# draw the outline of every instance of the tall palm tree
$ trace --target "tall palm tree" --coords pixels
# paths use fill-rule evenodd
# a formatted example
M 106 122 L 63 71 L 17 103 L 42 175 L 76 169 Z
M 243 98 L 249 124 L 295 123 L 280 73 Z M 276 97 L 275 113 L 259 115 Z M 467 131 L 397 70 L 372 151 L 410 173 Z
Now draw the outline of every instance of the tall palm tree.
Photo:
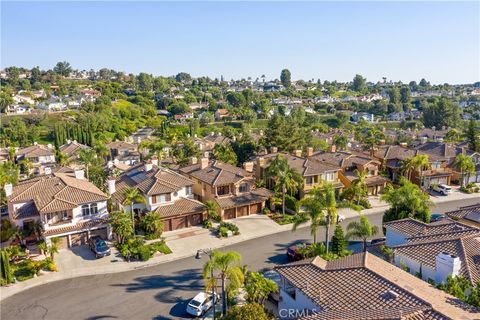
M 428 169 L 430 167 L 430 163 L 428 155 L 426 155 L 420 154 L 422 155 L 417 155 L 412 158 L 412 165 L 414 169 L 415 170 L 420 172 L 420 186 L 423 187 L 424 181 L 424 171 Z
M 94 164 L 96 158 L 96 154 L 94 150 L 89 148 L 81 149 L 78 153 L 78 160 L 80 164 L 84 165 L 85 169 L 85 172 L 87 180 L 89 179 L 89 170 L 90 166 Z
M 123 205 L 130 205 L 132 223 L 133 229 L 133 233 L 135 234 L 134 210 L 133 209 L 135 203 L 146 203 L 146 200 L 138 188 L 127 188 L 124 193 L 125 198 L 123 202 Z
M 211 200 L 209 200 L 205 202 L 205 209 L 207 213 L 207 218 L 213 220 L 217 222 L 220 220 L 220 217 L 217 210 L 218 209 L 218 205 L 215 201 Z
M 402 161 L 400 170 L 402 174 L 408 178 L 410 181 L 411 179 L 411 174 L 414 169 L 414 165 L 411 158 L 408 158 Z
M 354 173 L 355 179 L 352 184 L 354 192 L 354 197 L 356 198 L 356 202 L 357 206 L 362 198 L 362 197 L 366 196 L 368 191 L 366 183 L 367 174 L 366 170 L 360 171 L 356 169 L 355 168 Z
M 325 242 L 326 250 L 327 254 L 329 250 L 330 232 L 330 228 L 331 226 L 335 227 L 338 219 L 337 212 L 336 200 L 335 191 L 333 184 L 329 183 L 324 186 L 324 197 L 325 201 L 324 203 L 326 211 L 325 217 L 326 235 Z
M 348 223 L 347 229 L 346 238 L 349 239 L 353 237 L 356 238 L 362 239 L 363 243 L 363 251 L 366 252 L 367 248 L 366 244 L 368 239 L 378 234 L 379 230 L 377 226 L 371 224 L 366 217 L 362 215 L 359 222 L 355 221 Z
M 465 175 L 467 174 L 468 176 L 474 172 L 475 170 L 475 163 L 474 163 L 472 158 L 463 154 L 460 154 L 456 156 L 454 163 L 455 168 L 457 168 L 461 173 L 461 187 L 464 187 L 465 183 Z
M 303 182 L 303 177 L 294 169 L 289 166 L 288 162 L 282 155 L 278 155 L 273 161 L 271 161 L 266 171 L 266 178 L 272 178 L 275 182 L 275 187 L 276 191 L 282 193 L 282 214 L 285 215 L 285 196 L 288 191 L 295 192 L 302 186 Z
M 305 211 L 300 214 L 294 222 L 293 225 L 292 231 L 294 231 L 302 224 L 309 220 L 311 223 L 310 228 L 310 232 L 313 237 L 314 244 L 318 243 L 317 242 L 317 235 L 318 227 L 325 224 L 325 214 L 324 197 L 323 188 L 317 187 L 310 191 L 309 196 L 301 200 L 301 205 L 304 205 Z
M 216 287 L 217 278 L 221 280 L 222 296 L 222 313 L 225 315 L 227 311 L 227 280 L 229 284 L 228 288 L 233 289 L 238 288 L 244 283 L 244 277 L 241 265 L 241 255 L 234 251 L 225 252 L 225 253 L 215 250 L 212 253 L 209 261 L 203 266 L 203 276 L 209 285 Z M 212 278 L 212 275 L 217 272 L 218 276 Z

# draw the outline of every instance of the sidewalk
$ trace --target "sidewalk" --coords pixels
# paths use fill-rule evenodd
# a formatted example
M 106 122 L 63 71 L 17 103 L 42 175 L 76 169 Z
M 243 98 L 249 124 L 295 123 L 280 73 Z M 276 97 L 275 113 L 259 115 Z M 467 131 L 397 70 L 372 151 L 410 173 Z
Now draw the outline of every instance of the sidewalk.
M 209 230 L 198 227 L 194 227 L 163 233 L 167 243 L 173 253 L 166 255 L 158 255 L 145 262 L 138 261 L 132 262 L 124 262 L 114 247 L 112 250 L 112 255 L 101 259 L 95 259 L 86 246 L 73 248 L 72 250 L 61 250 L 56 259 L 56 261 L 60 272 L 50 273 L 7 287 L 1 287 L 0 294 L 0 300 L 32 287 L 60 280 L 83 276 L 123 272 L 145 268 L 195 255 L 198 249 L 210 248 L 215 249 L 257 238 L 273 234 L 291 230 L 292 224 L 279 225 L 265 215 L 253 215 L 233 220 L 240 230 L 240 235 L 222 239 L 218 238 Z M 445 196 L 432 196 L 431 200 L 436 204 L 457 200 L 479 198 L 479 194 L 465 194 L 455 190 L 452 194 Z M 361 211 L 365 215 L 370 215 L 385 211 L 388 207 L 387 203 L 380 201 L 379 197 L 369 197 L 373 208 Z M 360 213 L 348 208 L 338 209 L 338 213 L 344 215 L 346 219 L 356 217 Z M 308 222 L 300 227 L 309 227 Z

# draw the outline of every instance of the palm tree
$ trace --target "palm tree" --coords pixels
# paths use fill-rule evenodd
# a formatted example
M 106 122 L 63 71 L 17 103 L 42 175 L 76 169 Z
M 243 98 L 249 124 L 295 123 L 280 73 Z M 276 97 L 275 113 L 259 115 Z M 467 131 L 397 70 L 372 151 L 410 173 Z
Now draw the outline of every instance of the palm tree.
M 141 227 L 145 230 L 146 236 L 149 236 L 153 238 L 160 238 L 164 228 L 164 225 L 161 217 L 159 213 L 154 211 L 147 214 L 141 219 L 140 223 Z
M 217 222 L 220 221 L 220 217 L 217 210 L 218 208 L 218 206 L 216 202 L 212 200 L 209 200 L 205 202 L 205 209 L 207 213 L 207 218 Z
M 412 165 L 414 169 L 415 170 L 420 172 L 420 186 L 423 187 L 424 181 L 424 170 L 428 169 L 430 166 L 429 158 L 428 155 L 417 155 L 412 158 Z
M 371 224 L 366 217 L 362 215 L 359 222 L 355 221 L 348 223 L 346 237 L 348 239 L 352 237 L 362 239 L 363 241 L 363 251 L 366 252 L 367 248 L 366 244 L 368 239 L 374 236 L 379 232 L 379 228 L 376 226 Z
M 131 216 L 133 229 L 133 233 L 135 234 L 135 233 L 134 210 L 133 209 L 135 203 L 141 203 L 145 204 L 146 200 L 138 188 L 127 188 L 124 193 L 125 198 L 123 202 L 123 205 L 130 205 Z
M 326 211 L 325 217 L 326 235 L 325 242 L 326 250 L 327 254 L 329 250 L 330 232 L 330 226 L 335 226 L 338 220 L 336 203 L 335 190 L 333 184 L 329 183 L 324 186 L 324 203 Z
M 48 247 L 48 251 L 52 260 L 54 259 L 54 254 L 55 256 L 56 252 L 57 254 L 59 249 L 58 246 L 60 243 L 60 238 L 56 237 L 54 237 L 50 239 L 51 243 L 52 244 Z
M 266 171 L 266 178 L 272 178 L 275 182 L 275 188 L 278 193 L 279 190 L 282 194 L 282 214 L 285 215 L 285 196 L 287 191 L 296 192 L 300 188 L 303 183 L 303 179 L 301 175 L 294 169 L 289 166 L 288 162 L 282 155 L 278 155 L 269 165 Z
M 354 173 L 355 179 L 352 184 L 354 193 L 354 198 L 357 198 L 356 202 L 357 206 L 362 198 L 362 197 L 366 196 L 368 191 L 367 186 L 365 181 L 367 176 L 367 174 L 366 170 L 360 171 L 356 169 L 355 168 Z
M 403 160 L 401 164 L 400 172 L 410 180 L 411 180 L 411 174 L 414 169 L 415 169 L 411 158 L 406 158 L 408 159 Z
M 209 261 L 203 266 L 203 276 L 209 285 L 216 287 L 216 282 L 218 278 L 221 280 L 222 296 L 222 313 L 225 315 L 227 311 L 227 280 L 229 283 L 229 289 L 233 290 L 240 287 L 244 281 L 244 277 L 241 265 L 241 255 L 234 251 L 225 252 L 225 253 L 215 250 L 212 253 Z M 218 272 L 218 277 L 212 276 L 214 272 Z
M 463 188 L 465 184 L 465 175 L 467 174 L 468 176 L 474 172 L 475 170 L 475 164 L 472 159 L 472 158 L 463 154 L 460 154 L 456 156 L 454 163 L 455 168 L 457 168 L 461 173 L 461 187 Z M 468 179 L 466 180 L 469 180 L 469 176 Z
M 305 211 L 300 214 L 294 221 L 292 231 L 294 231 L 302 224 L 309 220 L 311 223 L 310 228 L 310 232 L 313 237 L 313 243 L 316 244 L 317 242 L 317 233 L 318 227 L 325 224 L 325 209 L 323 195 L 323 188 L 317 187 L 310 191 L 309 196 L 302 199 L 301 203 L 304 207 Z
M 95 151 L 89 148 L 81 149 L 78 153 L 78 157 L 79 163 L 84 165 L 85 168 L 86 178 L 89 179 L 89 167 L 94 163 L 96 156 Z

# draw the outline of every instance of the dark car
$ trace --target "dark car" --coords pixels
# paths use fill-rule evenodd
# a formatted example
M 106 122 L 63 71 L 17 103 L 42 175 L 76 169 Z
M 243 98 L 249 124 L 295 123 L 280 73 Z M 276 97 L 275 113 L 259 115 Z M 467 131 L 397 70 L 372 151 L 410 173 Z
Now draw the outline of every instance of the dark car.
M 306 244 L 299 244 L 297 245 L 293 245 L 287 248 L 287 256 L 289 261 L 297 261 L 305 259 L 305 258 L 304 254 L 300 253 L 299 250 L 301 248 L 305 248 L 306 246 Z
M 111 251 L 106 242 L 99 236 L 94 236 L 89 239 L 88 243 L 90 248 L 93 252 L 95 254 L 96 258 L 101 258 L 105 256 L 109 256 L 111 253 Z
M 370 245 L 377 245 L 385 242 L 386 240 L 386 238 L 385 237 L 373 239 L 370 241 Z
M 431 215 L 431 219 L 430 222 L 434 222 L 442 220 L 446 218 L 447 217 L 443 214 L 437 213 L 435 213 Z

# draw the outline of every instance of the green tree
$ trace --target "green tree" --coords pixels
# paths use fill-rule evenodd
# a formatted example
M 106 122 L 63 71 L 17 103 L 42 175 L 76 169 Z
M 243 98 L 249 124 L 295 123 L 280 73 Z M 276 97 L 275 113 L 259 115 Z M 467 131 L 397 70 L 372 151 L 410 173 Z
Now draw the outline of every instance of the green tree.
M 89 148 L 83 148 L 85 149 L 81 149 L 78 153 L 78 162 L 84 166 L 85 168 L 86 178 L 89 179 L 89 169 L 94 163 L 96 159 L 96 156 L 95 151 Z
M 222 143 L 220 144 L 216 144 L 213 150 L 213 154 L 215 158 L 216 159 L 222 162 L 230 164 L 235 166 L 237 163 L 237 156 L 230 144 L 226 143 Z
M 160 238 L 164 228 L 164 225 L 161 217 L 159 213 L 155 211 L 154 211 L 145 215 L 140 221 L 140 226 L 145 232 L 147 237 L 151 239 L 156 239 Z
M 131 187 L 133 188 L 127 188 L 124 192 L 124 198 L 125 198 L 122 204 L 125 205 L 129 205 L 130 207 L 131 220 L 133 231 L 134 233 L 135 227 L 135 217 L 134 208 L 133 208 L 136 203 L 141 203 L 145 204 L 146 203 L 146 199 L 145 198 L 138 188 L 135 188 Z
M 207 215 L 208 219 L 218 222 L 219 222 L 221 218 L 218 212 L 218 204 L 213 200 L 209 200 L 205 202 L 205 208 Z
M 456 169 L 460 170 L 461 176 L 461 187 L 463 188 L 465 185 L 465 180 L 469 181 L 469 176 L 475 172 L 475 164 L 472 158 L 473 157 L 468 156 L 464 154 L 460 154 L 455 157 L 454 165 Z
M 224 316 L 219 320 L 270 320 L 274 318 L 268 314 L 265 309 L 261 304 L 255 303 L 249 303 L 241 306 L 235 306 L 230 309 L 225 316 Z
M 423 118 L 423 122 L 426 127 L 434 127 L 440 129 L 443 127 L 456 127 L 460 121 L 460 116 L 461 112 L 459 107 L 457 103 L 452 102 L 452 100 L 446 97 L 442 97 L 431 102 L 424 108 Z
M 251 303 L 255 302 L 263 304 L 264 300 L 268 297 L 270 293 L 278 292 L 279 289 L 276 283 L 273 281 L 264 277 L 262 273 L 256 272 L 249 272 L 245 282 L 245 290 L 247 293 L 247 300 Z
M 337 224 L 332 238 L 331 249 L 332 253 L 336 254 L 340 256 L 344 255 L 347 251 L 347 249 L 348 243 L 345 238 L 342 226 Z
M 465 133 L 465 137 L 468 143 L 468 148 L 471 150 L 475 151 L 480 152 L 480 135 L 478 130 L 477 129 L 476 125 L 475 120 L 471 119 L 470 120 L 468 124 L 467 129 Z
M 274 180 L 275 186 L 275 190 L 282 193 L 282 214 L 285 214 L 285 196 L 287 191 L 296 192 L 303 184 L 303 177 L 294 169 L 290 167 L 287 160 L 283 156 L 279 154 L 275 159 L 270 162 L 266 171 L 266 178 Z
M 368 190 L 366 182 L 367 174 L 366 170 L 362 171 L 355 169 L 353 173 L 354 173 L 355 180 L 352 182 L 352 186 L 351 187 L 353 192 L 352 192 L 354 196 L 354 199 L 356 199 L 356 204 L 359 205 L 360 201 L 366 197 L 368 192 Z
M 69 62 L 64 61 L 62 62 L 58 62 L 53 69 L 54 72 L 59 75 L 64 77 L 68 77 L 72 71 L 72 68 Z
M 349 239 L 353 237 L 363 240 L 363 251 L 366 252 L 367 250 L 367 240 L 379 233 L 379 229 L 377 226 L 370 224 L 367 217 L 362 215 L 359 222 L 355 221 L 349 223 L 347 227 L 347 231 L 346 238 Z
M 54 255 L 59 252 L 59 247 L 60 241 L 61 241 L 59 237 L 54 237 L 50 239 L 50 241 L 51 243 L 47 250 L 52 260 L 54 259 Z
M 241 260 L 241 255 L 235 251 L 223 252 L 216 250 L 212 254 L 211 259 L 203 266 L 203 276 L 207 283 L 211 286 L 217 287 L 217 279 L 220 279 L 221 283 L 222 296 L 222 312 L 225 316 L 227 312 L 227 292 L 232 291 L 240 287 L 244 281 L 244 276 L 240 266 Z M 211 277 L 212 271 L 214 275 L 213 280 Z M 214 276 L 216 272 L 218 276 Z
M 411 161 L 412 163 L 413 169 L 420 173 L 420 177 L 419 178 L 421 187 L 424 187 L 424 179 L 425 169 L 426 171 L 430 167 L 430 163 L 428 155 L 422 154 L 418 154 L 413 157 Z
M 283 69 L 281 72 L 280 76 L 280 80 L 282 84 L 285 88 L 289 88 L 291 84 L 291 72 L 287 69 Z
M 0 260 L 1 273 L 0 271 L 2 282 L 2 286 L 4 281 L 6 284 L 13 283 L 14 280 L 13 273 L 12 269 L 10 265 L 10 257 L 7 251 L 2 249 L 0 252 Z
M 411 90 L 409 86 L 402 86 L 400 90 L 400 102 L 404 104 L 405 105 L 409 105 L 411 102 Z
M 10 93 L 2 91 L 1 93 L 0 91 L 0 113 L 5 113 L 7 109 L 9 106 L 14 104 L 14 102 L 13 98 Z
M 125 243 L 125 240 L 129 238 L 133 235 L 133 227 L 130 218 L 126 212 L 120 211 L 115 211 L 110 213 L 110 223 L 112 227 L 113 232 L 117 235 L 118 242 L 121 244 Z
M 366 79 L 360 75 L 358 73 L 354 78 L 353 80 L 352 89 L 357 92 L 363 93 L 366 92 L 367 88 L 366 83 Z

